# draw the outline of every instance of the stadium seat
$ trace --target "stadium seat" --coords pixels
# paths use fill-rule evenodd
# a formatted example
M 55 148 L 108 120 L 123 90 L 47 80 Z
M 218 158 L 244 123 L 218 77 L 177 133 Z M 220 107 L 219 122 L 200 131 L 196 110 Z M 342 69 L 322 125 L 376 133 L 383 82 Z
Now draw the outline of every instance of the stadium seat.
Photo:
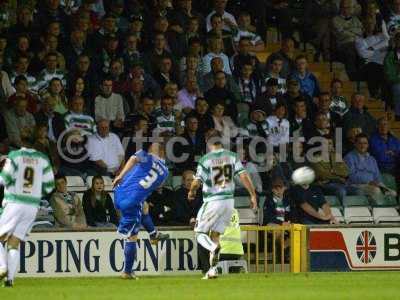
M 236 210 L 238 210 L 239 216 L 240 224 L 260 224 L 259 215 L 257 211 L 256 213 L 253 209 L 249 208 L 240 208 Z
M 331 207 L 331 210 L 332 214 L 339 223 L 345 223 L 345 220 L 343 216 L 342 211 L 339 207 Z
M 182 177 L 180 176 L 173 176 L 172 179 L 172 188 L 175 189 L 179 188 L 182 183 Z
M 221 274 L 236 273 L 248 272 L 246 260 L 223 260 L 218 263 L 216 267 L 220 272 Z
M 328 202 L 331 207 L 341 207 L 342 205 L 339 199 L 335 196 L 325 196 L 326 201 Z
M 86 191 L 87 189 L 87 187 L 83 179 L 79 176 L 67 176 L 67 185 L 68 191 L 73 192 Z
M 359 196 L 346 196 L 343 200 L 343 205 L 344 207 L 363 206 L 369 206 L 369 203 L 367 197 L 362 195 L 357 195 Z
M 400 216 L 397 210 L 393 207 L 374 207 L 373 210 L 373 214 L 374 220 L 376 224 L 383 223 L 399 223 L 400 221 Z
M 397 185 L 394 176 L 389 174 L 383 173 L 382 174 L 382 180 L 385 186 L 392 190 L 397 191 Z
M 354 223 L 371 223 L 373 222 L 373 218 L 371 214 L 371 212 L 368 207 L 364 206 L 365 207 L 359 206 L 356 206 L 352 207 L 345 207 L 344 210 L 344 217 L 345 221 L 347 224 Z
M 248 208 L 250 203 L 249 196 L 235 196 L 235 208 Z
M 112 188 L 112 183 L 113 181 L 111 177 L 107 176 L 102 176 L 103 180 L 104 180 L 105 190 L 106 191 L 110 191 L 114 188 Z M 92 182 L 93 176 L 88 176 L 86 179 L 86 184 L 87 188 L 90 188 L 92 184 Z
M 371 203 L 373 207 L 393 207 L 397 206 L 397 202 L 396 197 L 389 195 L 384 195 L 384 196 L 373 199 L 371 199 Z

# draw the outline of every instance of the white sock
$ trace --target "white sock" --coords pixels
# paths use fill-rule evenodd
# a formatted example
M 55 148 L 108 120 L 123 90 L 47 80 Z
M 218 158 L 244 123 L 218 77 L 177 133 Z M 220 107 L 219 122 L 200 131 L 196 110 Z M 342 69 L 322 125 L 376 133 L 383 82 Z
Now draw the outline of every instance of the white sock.
M 198 243 L 206 249 L 211 252 L 214 252 L 216 248 L 217 250 L 218 245 L 212 241 L 210 237 L 207 235 L 203 233 L 198 233 L 196 238 Z
M 5 250 L 4 245 L 1 241 L 0 243 L 0 270 L 6 270 L 7 268 L 7 255 Z
M 19 251 L 20 250 L 14 249 L 9 249 L 8 252 L 7 260 L 8 266 L 8 274 L 7 279 L 13 281 L 16 273 L 20 258 Z

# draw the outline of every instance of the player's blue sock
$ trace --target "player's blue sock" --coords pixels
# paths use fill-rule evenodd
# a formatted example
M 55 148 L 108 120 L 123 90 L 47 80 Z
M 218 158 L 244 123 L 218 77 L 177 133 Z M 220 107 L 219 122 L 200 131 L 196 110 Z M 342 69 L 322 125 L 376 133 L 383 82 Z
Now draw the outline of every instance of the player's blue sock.
M 148 214 L 143 214 L 142 216 L 141 223 L 146 230 L 149 234 L 151 236 L 156 234 L 156 230 L 154 224 L 150 215 Z
M 124 253 L 125 259 L 124 272 L 131 275 L 133 267 L 137 252 L 137 242 L 135 241 L 126 240 L 125 242 Z

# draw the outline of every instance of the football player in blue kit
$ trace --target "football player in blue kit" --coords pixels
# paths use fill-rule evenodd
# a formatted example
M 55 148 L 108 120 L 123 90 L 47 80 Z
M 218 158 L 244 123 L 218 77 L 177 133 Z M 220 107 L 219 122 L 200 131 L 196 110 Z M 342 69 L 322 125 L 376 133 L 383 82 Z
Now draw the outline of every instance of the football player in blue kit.
M 162 185 L 168 176 L 168 169 L 164 161 L 165 152 L 161 143 L 152 143 L 147 150 L 140 150 L 128 160 L 121 173 L 115 178 L 114 183 L 115 206 L 121 213 L 121 217 L 118 229 L 119 233 L 124 236 L 125 240 L 124 254 L 125 258 L 124 270 L 122 274 L 122 278 L 127 279 L 137 279 L 133 271 L 133 267 L 137 251 L 137 236 L 142 224 L 142 211 L 144 202 L 151 194 L 155 190 Z

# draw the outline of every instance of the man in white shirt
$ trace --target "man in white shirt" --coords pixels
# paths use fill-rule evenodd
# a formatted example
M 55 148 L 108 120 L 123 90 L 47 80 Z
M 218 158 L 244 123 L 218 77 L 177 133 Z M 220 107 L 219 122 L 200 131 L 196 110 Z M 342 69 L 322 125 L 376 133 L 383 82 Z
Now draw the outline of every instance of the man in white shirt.
M 210 38 L 208 42 L 209 46 L 209 53 L 206 54 L 202 59 L 202 75 L 204 75 L 210 72 L 211 70 L 211 62 L 213 58 L 218 57 L 223 61 L 223 71 L 228 74 L 231 75 L 232 73 L 228 56 L 222 52 L 223 48 L 223 40 L 216 36 L 211 38 Z
M 103 119 L 109 120 L 115 129 L 122 129 L 124 124 L 123 122 L 125 118 L 122 95 L 112 92 L 113 86 L 113 82 L 111 78 L 105 77 L 102 82 L 101 90 L 101 94 L 95 98 L 95 117 L 96 121 Z
M 91 166 L 88 171 L 88 175 L 116 175 L 120 169 L 124 166 L 124 157 L 125 155 L 123 147 L 120 140 L 116 134 L 110 132 L 110 121 L 102 119 L 97 122 L 97 133 L 88 137 L 87 145 L 86 146 Z
M 237 23 L 235 17 L 231 14 L 225 11 L 225 10 L 228 0 L 214 0 L 214 9 L 206 18 L 206 20 L 207 32 L 211 30 L 212 29 L 211 22 L 211 16 L 217 13 L 221 15 L 222 15 L 223 21 L 224 22 L 223 29 L 229 31 L 231 31 L 237 27 Z

